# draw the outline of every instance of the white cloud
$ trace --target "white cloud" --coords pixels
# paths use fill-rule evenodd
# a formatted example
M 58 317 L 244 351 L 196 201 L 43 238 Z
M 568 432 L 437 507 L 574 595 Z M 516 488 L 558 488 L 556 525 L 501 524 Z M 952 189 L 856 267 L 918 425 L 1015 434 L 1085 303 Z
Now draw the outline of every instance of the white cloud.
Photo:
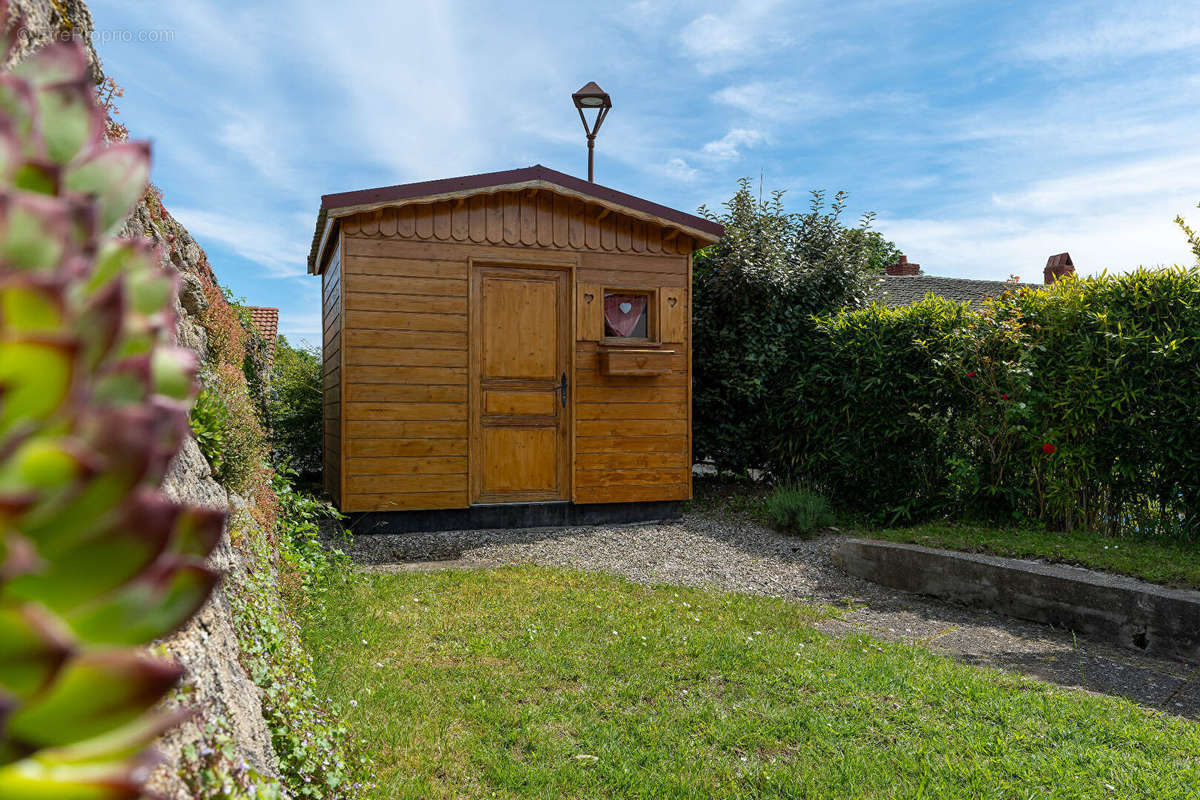
M 708 142 L 702 147 L 702 154 L 712 159 L 720 161 L 738 161 L 741 157 L 741 149 L 755 146 L 765 141 L 762 133 L 756 129 L 736 128 L 731 130 L 721 139 Z
M 697 176 L 698 170 L 688 164 L 686 160 L 678 157 L 674 157 L 669 160 L 664 167 L 664 171 L 666 175 L 677 180 L 686 181 L 694 180 Z
M 220 242 L 244 258 L 261 266 L 273 277 L 305 279 L 308 253 L 311 239 L 307 240 L 294 228 L 263 221 L 255 221 L 245 214 L 235 215 L 195 208 L 171 207 L 171 214 L 179 219 L 202 246 L 214 242 Z
M 734 108 L 754 118 L 778 122 L 808 121 L 834 118 L 854 112 L 867 111 L 878 114 L 906 106 L 919 107 L 922 101 L 904 92 L 839 94 L 822 88 L 806 87 L 793 80 L 775 80 L 771 81 L 755 81 L 723 88 L 712 94 L 712 100 L 716 103 Z
M 263 178 L 281 188 L 295 191 L 301 189 L 302 180 L 296 167 L 290 160 L 296 151 L 286 151 L 280 146 L 286 141 L 296 142 L 296 137 L 282 135 L 280 121 L 276 118 L 273 125 L 268 125 L 268 120 L 261 115 L 241 111 L 235 113 L 221 128 L 219 139 L 223 145 L 257 170 Z
M 417 180 L 464 174 L 490 166 L 487 156 L 495 141 L 484 135 L 475 112 L 492 113 L 503 106 L 494 99 L 486 104 L 479 95 L 494 85 L 472 67 L 482 63 L 464 49 L 463 30 L 451 4 L 435 1 L 379 5 L 367 13 L 331 15 L 325 2 L 306 2 L 296 11 L 294 24 L 313 38 L 308 49 L 319 55 L 321 74 L 337 92 L 340 106 L 337 120 L 325 118 L 321 126 L 337 126 L 356 151 L 353 156 L 369 159 L 382 168 L 380 185 L 395 180 Z
M 1186 216 L 1200 198 L 1200 154 L 1186 154 L 1090 169 L 1033 182 L 1026 187 L 994 196 L 990 208 L 976 207 L 961 215 L 951 206 L 937 214 L 879 219 L 877 227 L 930 274 L 1000 279 L 1015 273 L 1028 282 L 1039 282 L 1047 256 L 1064 251 L 1070 252 L 1079 272 L 1124 271 L 1140 265 L 1189 264 L 1194 262 L 1184 237 L 1172 220 L 1181 213 Z
M 1189 198 L 1200 198 L 1200 153 L 1146 160 L 1084 171 L 1074 174 L 1038 181 L 1020 191 L 995 195 L 993 199 L 1000 208 L 1053 216 L 1071 216 L 1085 209 L 1115 212 L 1125 209 L 1144 211 L 1149 208 L 1177 207 Z
M 1169 218 L 1154 212 L 1137 211 L 1057 220 L 1026 221 L 992 216 L 953 218 L 881 218 L 876 226 L 928 274 L 1001 280 L 1014 273 L 1027 283 L 1040 283 L 1048 256 L 1069 251 L 1080 274 L 1126 271 L 1140 265 L 1187 264 L 1195 262 L 1180 231 Z
M 804 104 L 805 100 L 789 81 L 755 81 L 745 84 L 726 87 L 714 93 L 712 99 L 719 104 L 730 106 L 753 116 L 762 116 L 774 118 L 784 118 L 791 116 L 796 106 Z
M 1191 0 L 1187 2 L 1156 2 L 1152 9 L 1140 4 L 1120 6 L 1106 2 L 1098 11 L 1094 3 L 1076 3 L 1056 9 L 1039 27 L 1050 32 L 1022 42 L 1017 51 L 1024 57 L 1038 61 L 1078 63 L 1098 61 L 1111 62 L 1144 55 L 1175 52 L 1200 46 L 1200 6 Z
M 703 13 L 685 26 L 678 37 L 684 51 L 694 62 L 700 73 L 709 74 L 730 70 L 790 41 L 783 27 L 777 24 L 776 13 L 781 5 L 779 0 L 737 0 L 723 13 Z

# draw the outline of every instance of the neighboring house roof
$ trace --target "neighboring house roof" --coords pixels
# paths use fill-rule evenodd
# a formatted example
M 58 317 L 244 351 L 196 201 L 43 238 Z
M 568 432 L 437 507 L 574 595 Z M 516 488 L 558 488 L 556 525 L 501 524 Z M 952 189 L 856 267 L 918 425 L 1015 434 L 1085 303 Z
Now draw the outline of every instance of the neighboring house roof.
M 928 294 L 959 302 L 968 302 L 977 309 L 985 299 L 998 296 L 1017 286 L 1035 288 L 1038 284 L 1031 284 L 944 277 L 929 275 L 884 275 L 868 292 L 868 299 L 890 307 L 904 306 L 921 300 Z
M 483 193 L 544 188 L 569 196 L 580 197 L 635 217 L 677 227 L 707 246 L 723 236 L 724 228 L 718 223 L 538 165 L 526 168 L 332 194 L 323 195 L 308 261 L 309 273 L 317 273 L 323 248 L 339 218 L 384 207 L 452 199 Z
M 248 306 L 247 310 L 249 311 L 252 323 L 267 342 L 267 358 L 268 364 L 272 363 L 277 336 L 279 309 L 274 308 Z

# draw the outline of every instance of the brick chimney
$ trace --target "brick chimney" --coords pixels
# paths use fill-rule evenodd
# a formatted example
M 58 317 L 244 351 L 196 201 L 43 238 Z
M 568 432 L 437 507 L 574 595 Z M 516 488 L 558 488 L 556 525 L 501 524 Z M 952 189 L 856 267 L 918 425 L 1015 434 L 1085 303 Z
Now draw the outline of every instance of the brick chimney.
M 885 269 L 886 274 L 890 276 L 914 276 L 919 274 L 920 264 L 909 263 L 905 255 L 900 255 L 898 261 L 894 264 L 888 265 Z
M 1044 269 L 1044 284 L 1048 285 L 1053 283 L 1064 276 L 1074 274 L 1075 269 L 1069 253 L 1063 253 L 1054 255 L 1049 258 Z

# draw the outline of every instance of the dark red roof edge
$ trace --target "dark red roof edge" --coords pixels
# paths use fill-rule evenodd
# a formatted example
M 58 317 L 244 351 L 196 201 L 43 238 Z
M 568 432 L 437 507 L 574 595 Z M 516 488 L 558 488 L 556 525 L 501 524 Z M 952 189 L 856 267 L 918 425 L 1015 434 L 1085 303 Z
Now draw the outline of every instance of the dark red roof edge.
M 323 210 L 409 199 L 539 180 L 558 185 L 584 195 L 639 211 L 689 227 L 717 238 L 723 236 L 724 228 L 718 223 L 538 165 L 525 168 L 347 192 L 323 195 L 321 206 Z

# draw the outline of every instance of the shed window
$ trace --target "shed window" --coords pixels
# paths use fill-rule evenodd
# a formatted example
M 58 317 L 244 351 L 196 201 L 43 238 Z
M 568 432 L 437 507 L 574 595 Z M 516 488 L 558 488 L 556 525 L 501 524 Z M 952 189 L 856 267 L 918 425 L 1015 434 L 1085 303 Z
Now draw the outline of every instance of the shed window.
M 609 338 L 628 339 L 649 339 L 649 323 L 650 297 L 649 293 L 622 292 L 615 291 L 604 293 L 604 306 L 605 336 Z

